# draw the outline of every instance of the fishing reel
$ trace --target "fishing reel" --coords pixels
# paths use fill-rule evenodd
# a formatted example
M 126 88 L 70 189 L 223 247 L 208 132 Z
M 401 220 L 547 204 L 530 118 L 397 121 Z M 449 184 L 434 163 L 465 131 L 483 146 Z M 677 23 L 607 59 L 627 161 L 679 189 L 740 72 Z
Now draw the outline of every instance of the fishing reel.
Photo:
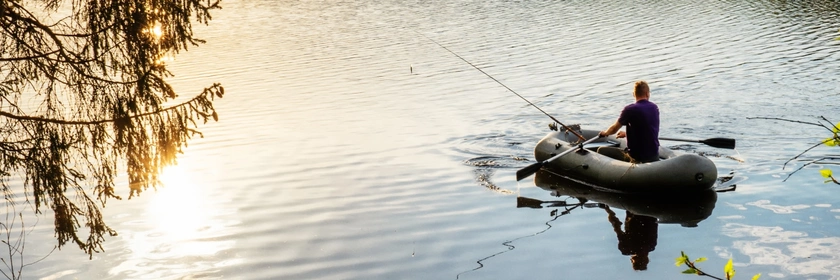
M 575 124 L 567 126 L 558 127 L 558 123 L 554 122 L 547 125 L 552 131 L 557 131 L 566 132 L 570 130 L 579 131 L 581 130 L 580 124 Z

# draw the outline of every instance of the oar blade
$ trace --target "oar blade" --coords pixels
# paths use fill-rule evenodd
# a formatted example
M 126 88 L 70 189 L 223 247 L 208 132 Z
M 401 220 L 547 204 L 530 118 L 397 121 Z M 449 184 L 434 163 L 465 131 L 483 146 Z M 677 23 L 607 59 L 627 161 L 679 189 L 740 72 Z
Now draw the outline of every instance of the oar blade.
M 519 196 L 518 198 L 517 196 L 517 208 L 532 208 L 536 209 L 543 208 L 542 205 L 543 201 L 535 199 L 524 197 Z
M 735 139 L 727 138 L 709 138 L 711 139 L 701 140 L 700 142 L 713 147 L 729 149 L 735 149 L 736 140 Z
M 543 162 L 539 162 L 532 164 L 521 169 L 516 172 L 516 180 L 519 181 L 532 175 L 538 171 L 539 171 L 542 166 L 543 166 Z

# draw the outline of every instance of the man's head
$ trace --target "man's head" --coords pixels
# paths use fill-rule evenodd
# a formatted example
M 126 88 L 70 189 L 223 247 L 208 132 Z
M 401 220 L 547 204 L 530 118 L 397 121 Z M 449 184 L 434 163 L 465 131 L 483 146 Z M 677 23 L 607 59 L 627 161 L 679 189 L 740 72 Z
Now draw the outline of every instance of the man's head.
M 634 95 L 636 99 L 637 100 L 644 99 L 648 99 L 650 96 L 650 92 L 648 84 L 644 81 L 637 81 L 634 86 Z
M 647 270 L 647 267 L 649 263 L 649 260 L 648 253 L 643 253 L 645 254 L 638 254 L 631 256 L 631 263 L 634 270 L 638 271 L 642 271 Z

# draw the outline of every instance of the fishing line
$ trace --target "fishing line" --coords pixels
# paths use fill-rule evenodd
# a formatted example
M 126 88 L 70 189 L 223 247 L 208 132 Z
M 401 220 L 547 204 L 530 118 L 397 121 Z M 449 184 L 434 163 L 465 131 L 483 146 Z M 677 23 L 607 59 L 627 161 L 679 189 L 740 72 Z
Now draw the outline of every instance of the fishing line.
M 544 114 L 550 118 L 555 122 L 559 124 L 564 128 L 579 137 L 581 141 L 586 140 L 583 136 L 578 133 L 565 125 L 561 122 L 543 110 L 504 84 L 481 69 L 446 47 L 436 41 L 421 33 L 414 30 L 412 30 L 416 33 L 424 37 L 452 54 L 468 64 L 488 77 L 505 88 L 509 91 L 513 93 Z
M 566 209 L 560 213 L 556 213 L 557 209 L 553 210 L 552 213 L 553 218 L 545 222 L 546 228 L 538 232 L 524 236 L 522 236 L 500 243 L 504 246 L 507 247 L 506 250 L 500 251 L 476 261 L 479 266 L 469 270 L 456 274 L 456 279 L 460 279 L 461 275 L 482 269 L 485 265 L 483 262 L 487 260 L 516 249 L 516 246 L 513 245 L 514 242 L 522 239 L 536 236 L 544 233 L 553 228 L 554 227 L 550 224 L 555 221 L 560 217 L 568 214 L 575 209 L 581 209 L 585 207 L 585 202 L 579 202 L 575 204 L 567 204 L 559 207 L 563 207 Z

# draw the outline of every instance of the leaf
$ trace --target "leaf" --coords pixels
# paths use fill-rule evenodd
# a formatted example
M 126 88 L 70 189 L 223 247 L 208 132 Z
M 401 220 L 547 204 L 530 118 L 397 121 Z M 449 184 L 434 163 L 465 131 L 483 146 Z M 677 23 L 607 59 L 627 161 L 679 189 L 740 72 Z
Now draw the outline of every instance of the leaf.
M 697 259 L 693 262 L 696 263 L 698 263 L 703 262 L 707 260 L 707 258 L 703 257 L 701 257 Z
M 683 256 L 678 257 L 674 260 L 676 260 L 675 265 L 676 266 L 678 267 L 686 263 L 687 259 L 687 257 L 683 255 Z
M 825 178 L 831 178 L 832 176 L 832 171 L 829 169 L 822 169 L 821 171 L 820 169 L 820 174 Z
M 735 275 L 735 271 L 733 268 L 733 263 L 731 257 L 725 266 L 724 269 L 724 270 L 726 277 L 726 279 L 730 279 Z
M 760 278 L 761 274 L 762 273 L 757 273 L 759 274 L 754 275 L 752 279 L 753 280 L 758 280 Z
M 681 273 L 686 274 L 697 274 L 697 272 L 694 268 L 691 268 L 687 269 L 681 272 Z
M 214 111 L 212 114 L 212 116 L 214 120 L 214 121 L 218 122 L 219 117 L 218 116 L 217 112 Z
M 838 140 L 837 140 L 834 138 L 828 138 L 824 140 L 823 139 L 823 143 L 828 146 L 833 147 L 838 145 Z

